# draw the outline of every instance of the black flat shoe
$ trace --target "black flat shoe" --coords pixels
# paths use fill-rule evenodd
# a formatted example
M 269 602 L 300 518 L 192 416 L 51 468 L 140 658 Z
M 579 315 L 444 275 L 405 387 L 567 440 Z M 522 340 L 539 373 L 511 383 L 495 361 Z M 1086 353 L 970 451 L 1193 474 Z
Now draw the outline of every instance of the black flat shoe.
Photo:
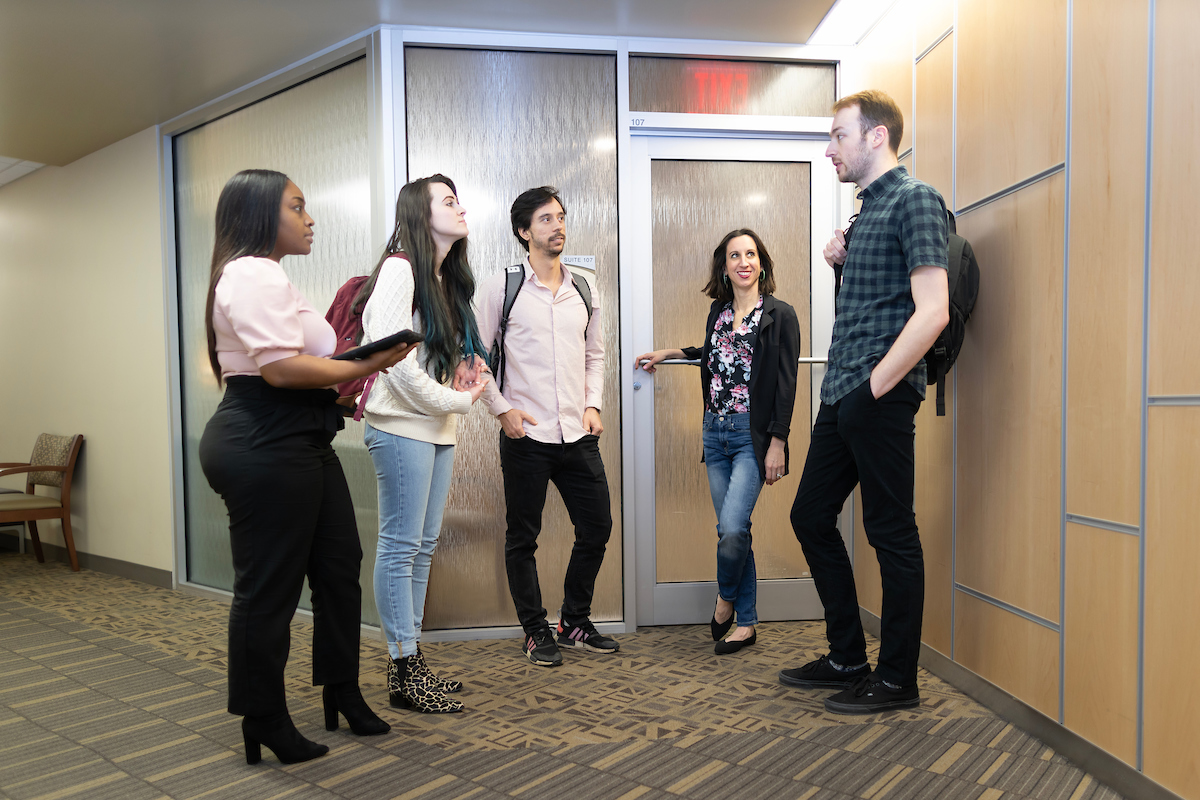
M 721 623 L 716 621 L 715 610 L 710 625 L 711 633 L 713 641 L 719 641 L 723 639 L 734 623 L 735 614 L 731 611 L 730 616 L 725 622 Z
M 718 641 L 713 648 L 716 655 L 724 655 L 736 653 L 745 647 L 755 644 L 756 640 L 756 629 L 749 637 L 743 640 L 727 641 Z
M 307 761 L 326 754 L 329 750 L 328 746 L 310 741 L 301 735 L 286 712 L 273 715 L 243 717 L 242 728 L 247 764 L 255 764 L 261 762 L 261 745 L 265 745 L 274 753 L 281 763 L 288 764 Z
M 326 731 L 336 731 L 339 726 L 338 713 L 344 716 L 352 732 L 359 736 L 379 735 L 389 732 L 392 727 L 372 711 L 363 698 L 357 684 L 350 682 L 338 684 L 328 684 L 323 687 L 323 701 Z

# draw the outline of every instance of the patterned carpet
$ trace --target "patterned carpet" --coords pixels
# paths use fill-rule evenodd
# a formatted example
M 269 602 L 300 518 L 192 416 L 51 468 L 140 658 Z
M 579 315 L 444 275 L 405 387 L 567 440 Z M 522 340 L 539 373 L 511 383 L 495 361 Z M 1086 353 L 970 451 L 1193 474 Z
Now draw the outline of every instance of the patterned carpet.
M 734 657 L 715 657 L 706 627 L 649 628 L 621 637 L 622 651 L 612 657 L 565 652 L 566 665 L 557 669 L 534 668 L 520 655 L 517 640 L 429 644 L 426 655 L 440 674 L 465 680 L 465 714 L 431 715 L 385 710 L 392 734 L 365 739 L 323 729 L 319 691 L 308 685 L 311 627 L 296 621 L 288 675 L 291 712 L 304 735 L 331 746 L 330 755 L 305 764 L 282 766 L 268 752 L 259 766 L 246 766 L 238 721 L 224 711 L 225 604 L 92 572 L 71 573 L 63 564 L 37 564 L 31 556 L 0 555 L 0 797 L 22 800 L 177 798 L 559 798 L 794 798 L 802 800 L 932 798 L 1034 798 L 1119 800 L 1119 795 L 933 676 L 921 673 L 921 709 L 848 719 L 823 713 L 824 692 L 783 688 L 774 675 L 824 652 L 821 624 L 773 623 L 759 627 L 759 644 Z M 364 694 L 374 706 L 385 707 L 383 644 L 367 639 L 362 645 Z

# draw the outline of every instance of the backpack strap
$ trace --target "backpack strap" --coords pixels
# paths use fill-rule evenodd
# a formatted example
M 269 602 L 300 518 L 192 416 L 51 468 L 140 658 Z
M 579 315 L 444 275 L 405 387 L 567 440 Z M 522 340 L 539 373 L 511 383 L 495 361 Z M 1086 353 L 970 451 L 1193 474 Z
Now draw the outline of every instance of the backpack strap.
M 568 268 L 574 286 L 584 303 L 587 315 L 587 321 L 585 324 L 585 334 L 593 314 L 592 298 L 590 285 L 586 279 L 578 275 Z
M 499 325 L 500 332 L 497 344 L 497 357 L 493 365 L 498 389 L 503 391 L 506 360 L 505 349 L 505 341 L 509 318 L 511 311 L 516 299 L 522 288 L 525 276 L 523 263 L 506 267 L 505 293 Z
M 844 262 L 841 264 L 834 264 L 833 267 L 835 280 L 834 291 L 834 295 L 835 305 L 841 286 L 844 266 Z M 852 234 L 853 226 L 859 215 L 856 213 L 851 217 L 843 234 L 846 249 L 849 249 Z

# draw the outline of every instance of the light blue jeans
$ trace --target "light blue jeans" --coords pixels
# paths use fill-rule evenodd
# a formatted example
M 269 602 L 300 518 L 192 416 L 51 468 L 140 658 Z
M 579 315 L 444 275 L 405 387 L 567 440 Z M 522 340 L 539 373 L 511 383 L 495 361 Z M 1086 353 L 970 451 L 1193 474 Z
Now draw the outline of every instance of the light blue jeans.
M 432 555 L 437 545 L 451 480 L 455 446 L 433 444 L 386 433 L 366 424 L 364 438 L 376 470 L 378 483 L 379 533 L 374 574 L 375 598 L 389 652 L 393 659 L 415 655 L 420 637 Z
M 757 624 L 756 597 L 757 592 L 755 563 L 752 549 L 751 516 L 763 484 L 750 432 L 749 413 L 719 416 L 706 411 L 703 422 L 704 457 L 713 504 L 718 519 L 717 580 L 720 597 L 733 604 L 738 626 L 752 626 Z

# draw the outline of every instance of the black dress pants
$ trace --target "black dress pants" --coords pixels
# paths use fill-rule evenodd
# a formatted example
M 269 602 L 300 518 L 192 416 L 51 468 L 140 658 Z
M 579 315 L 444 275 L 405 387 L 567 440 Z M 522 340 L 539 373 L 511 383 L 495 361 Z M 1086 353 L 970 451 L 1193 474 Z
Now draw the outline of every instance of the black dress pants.
M 914 514 L 914 417 L 922 401 L 916 389 L 903 380 L 882 398 L 872 398 L 869 380 L 832 405 L 821 404 L 790 519 L 825 609 L 831 659 L 844 666 L 856 666 L 867 661 L 852 566 L 835 520 L 854 485 L 861 483 L 864 527 L 868 541 L 876 551 L 882 582 L 881 645 L 876 674 L 887 682 L 906 687 L 915 685 L 921 636 L 924 587 L 923 555 Z
M 590 617 L 595 580 L 601 567 L 612 526 L 609 490 L 596 436 L 587 435 L 575 442 L 563 444 L 546 444 L 527 437 L 512 440 L 501 432 L 500 451 L 507 510 L 507 528 L 505 555 L 509 587 L 520 622 L 527 634 L 546 626 L 546 610 L 543 605 L 535 557 L 549 481 L 553 481 L 560 493 L 575 529 L 575 540 L 565 578 L 562 617 L 567 623 L 578 623 Z
M 272 387 L 259 377 L 231 377 L 224 398 L 204 431 L 199 448 L 200 464 L 212 488 L 222 496 L 229 511 L 234 583 L 229 625 L 228 710 L 237 715 L 262 715 L 285 711 L 284 670 L 290 650 L 290 625 L 307 575 L 311 589 L 314 621 L 313 684 L 357 681 L 361 595 L 359 570 L 362 554 L 348 485 L 331 442 L 342 423 L 332 390 L 289 390 Z

